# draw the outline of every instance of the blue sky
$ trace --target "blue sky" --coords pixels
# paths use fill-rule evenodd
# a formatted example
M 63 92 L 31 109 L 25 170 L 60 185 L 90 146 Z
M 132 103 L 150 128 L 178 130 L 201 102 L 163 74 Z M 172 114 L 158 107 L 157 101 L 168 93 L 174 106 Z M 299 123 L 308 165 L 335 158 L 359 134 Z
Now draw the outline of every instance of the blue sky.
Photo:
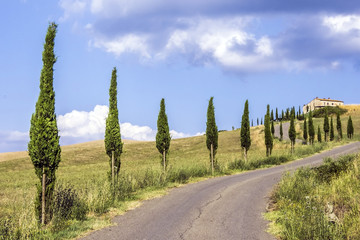
M 207 103 L 213 95 L 218 129 L 230 130 L 233 126 L 239 128 L 245 100 L 249 99 L 251 117 L 255 121 L 264 115 L 267 103 L 273 108 L 285 109 L 292 106 L 301 106 L 316 97 L 329 97 L 342 100 L 347 104 L 360 103 L 359 91 L 360 55 L 360 2 L 353 0 L 346 1 L 324 0 L 319 1 L 217 0 L 184 0 L 180 1 L 152 0 L 63 0 L 56 1 L 35 0 L 7 0 L 0 3 L 1 28 L 0 53 L 0 110 L 1 114 L 0 135 L 0 152 L 26 150 L 31 115 L 34 111 L 39 92 L 39 80 L 42 63 L 41 56 L 48 23 L 54 20 L 58 25 L 55 50 L 58 60 L 55 65 L 54 86 L 56 94 L 56 110 L 62 145 L 103 138 L 108 101 L 108 90 L 113 66 L 118 68 L 118 104 L 123 139 L 152 140 L 156 133 L 156 123 L 161 97 L 165 98 L 170 128 L 174 138 L 200 134 L 205 132 Z

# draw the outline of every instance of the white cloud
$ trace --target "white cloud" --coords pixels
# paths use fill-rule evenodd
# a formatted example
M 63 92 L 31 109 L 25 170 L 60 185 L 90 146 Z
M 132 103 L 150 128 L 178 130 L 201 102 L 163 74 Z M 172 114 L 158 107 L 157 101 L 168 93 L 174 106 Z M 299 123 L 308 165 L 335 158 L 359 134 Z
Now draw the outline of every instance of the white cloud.
M 88 112 L 82 111 L 73 110 L 73 111 L 64 115 L 60 115 L 57 119 L 58 127 L 60 131 L 60 137 L 81 137 L 85 138 L 90 137 L 92 138 L 97 137 L 104 137 L 104 131 L 106 123 L 106 119 L 108 112 L 108 107 L 104 106 L 96 105 L 93 111 Z
M 351 31 L 356 30 L 360 30 L 360 16 L 356 15 L 337 15 L 335 16 L 325 16 L 323 19 L 323 25 L 324 25 L 329 28 L 332 32 L 337 34 L 342 33 L 348 33 Z
M 104 137 L 106 125 L 106 120 L 109 108 L 103 105 L 96 105 L 93 110 L 89 112 L 73 110 L 72 112 L 58 116 L 58 126 L 60 133 L 61 139 L 67 143 L 74 143 L 76 142 L 103 139 Z M 155 141 L 156 131 L 148 126 L 139 126 L 126 122 L 120 124 L 122 138 L 143 141 Z M 180 138 L 194 136 L 194 135 L 177 132 L 172 129 L 170 132 L 173 138 Z M 197 133 L 196 136 L 204 133 Z M 76 141 L 77 138 L 80 141 Z
M 63 7 L 64 13 L 64 14 L 60 19 L 60 21 L 64 21 L 66 20 L 73 15 L 75 15 L 83 13 L 85 11 L 87 4 L 86 0 L 60 0 L 59 4 L 62 9 Z
M 181 20 L 188 24 L 188 29 L 174 30 L 170 36 L 162 53 L 157 55 L 162 58 L 178 52 L 192 56 L 192 60 L 205 59 L 202 61 L 213 61 L 218 63 L 227 68 L 251 71 L 257 72 L 267 70 L 275 67 L 279 67 L 280 61 L 275 63 L 272 59 L 274 52 L 271 39 L 265 35 L 258 39 L 253 35 L 243 30 L 252 19 L 246 18 L 232 17 L 234 18 L 211 19 L 199 18 L 195 19 Z
M 27 132 L 13 131 L 6 131 L 4 132 L 0 132 L 0 152 L 5 152 L 22 151 L 26 150 L 28 141 L 29 141 L 29 133 Z
M 194 135 L 190 134 L 182 133 L 183 132 L 178 132 L 174 130 L 170 130 L 170 134 L 172 139 L 183 138 L 185 138 L 195 136 L 200 136 L 205 134 L 205 132 L 199 132 Z
M 149 52 L 149 49 L 147 40 L 147 36 L 143 35 L 127 34 L 128 35 L 118 37 L 113 39 L 109 40 L 98 38 L 95 39 L 93 45 L 94 47 L 103 48 L 108 52 L 113 54 L 118 57 L 125 53 L 134 53 L 140 55 L 141 59 L 147 59 L 151 58 L 151 56 Z M 89 25 L 87 25 L 88 29 Z
M 143 126 L 133 125 L 130 123 L 123 123 L 121 124 L 120 125 L 121 129 L 121 133 L 123 137 L 123 138 L 136 140 L 145 141 L 151 141 L 155 140 L 156 132 L 156 130 L 154 130 L 147 126 Z

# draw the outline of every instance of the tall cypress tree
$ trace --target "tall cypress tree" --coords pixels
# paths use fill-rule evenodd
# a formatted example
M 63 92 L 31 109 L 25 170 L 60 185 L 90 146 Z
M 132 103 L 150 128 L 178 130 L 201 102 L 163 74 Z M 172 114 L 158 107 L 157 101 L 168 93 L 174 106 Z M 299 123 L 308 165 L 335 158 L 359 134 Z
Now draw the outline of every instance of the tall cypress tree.
M 281 120 L 285 120 L 285 117 L 283 109 L 281 115 Z
M 353 136 L 354 132 L 354 130 L 351 116 L 349 116 L 347 126 L 347 136 L 350 140 Z
M 274 121 L 274 114 L 272 109 L 271 111 L 271 116 L 270 121 Z
M 121 156 L 123 145 L 121 138 L 120 127 L 118 115 L 117 98 L 117 71 L 114 66 L 112 73 L 111 81 L 109 91 L 109 111 L 108 116 L 106 120 L 105 139 L 105 147 L 106 153 L 109 157 L 109 166 L 110 164 L 109 178 L 111 177 L 113 185 L 117 180 L 121 165 L 120 154 Z
M 253 118 L 251 122 L 251 127 L 253 127 Z
M 324 124 L 323 129 L 324 129 L 324 133 L 325 137 L 324 138 L 326 143 L 327 139 L 329 132 L 330 128 L 329 127 L 328 110 L 326 106 L 325 108 Z
M 264 126 L 265 124 L 265 138 L 266 152 L 266 156 L 270 156 L 272 152 L 273 144 L 273 138 L 271 133 L 270 120 L 270 107 L 271 106 L 267 105 L 267 113 L 266 111 Z
M 309 136 L 309 140 L 310 144 L 313 144 L 314 142 L 315 137 L 315 133 L 313 121 L 312 117 L 312 113 L 310 110 L 309 115 L 308 127 L 309 129 L 308 128 Z
M 321 133 L 320 126 L 318 126 L 318 135 L 317 133 L 318 142 L 322 143 L 320 142 L 322 142 L 322 138 Z
M 244 112 L 242 118 L 240 135 L 241 139 L 241 146 L 244 151 L 244 158 L 246 162 L 247 160 L 247 153 L 251 145 L 250 131 L 249 120 L 248 99 L 245 103 Z
M 263 118 L 261 118 L 261 125 L 263 125 Z
M 286 120 L 289 120 L 290 118 L 290 111 L 288 107 L 286 110 Z
M 207 112 L 206 133 L 206 145 L 208 149 L 210 152 L 210 160 L 211 164 L 212 174 L 214 173 L 214 169 L 217 165 L 215 159 L 216 152 L 218 147 L 218 130 L 215 119 L 215 114 L 213 102 L 213 97 L 211 97 L 209 101 Z
M 257 127 L 259 124 L 259 118 L 257 118 Z
M 282 121 L 280 121 L 280 139 L 282 142 L 283 138 L 283 132 Z
M 308 135 L 307 126 L 307 122 L 305 117 L 304 121 L 303 130 L 303 137 L 306 143 L 307 143 Z
M 280 120 L 279 119 L 278 112 L 278 108 L 276 108 L 276 115 L 275 113 L 276 117 L 276 121 Z
M 330 130 L 330 141 L 333 141 L 334 139 L 334 128 L 333 123 L 333 119 L 331 116 Z
M 294 151 L 295 142 L 296 138 L 296 133 L 294 121 L 295 116 L 295 112 L 294 114 L 291 114 L 290 119 L 290 125 L 288 135 L 289 133 L 289 137 L 291 141 L 291 153 L 295 152 Z
M 162 160 L 161 162 L 163 166 L 164 170 L 164 172 L 166 171 L 167 163 L 168 161 L 167 156 L 170 145 L 171 137 L 169 132 L 169 128 L 167 116 L 165 110 L 165 101 L 162 97 L 160 105 L 160 109 L 157 122 L 157 123 L 156 146 L 159 152 L 162 156 Z
M 56 119 L 55 108 L 55 93 L 53 87 L 53 66 L 56 61 L 56 58 L 54 52 L 55 38 L 57 29 L 57 25 L 54 23 L 50 23 L 46 34 L 44 48 L 42 55 L 43 66 L 40 77 L 40 93 L 36 104 L 35 111 L 31 118 L 30 135 L 30 140 L 28 144 L 28 152 L 35 169 L 35 172 L 41 183 L 37 187 L 37 193 L 35 203 L 36 214 L 38 219 L 43 225 L 51 221 L 52 213 L 53 190 L 54 191 L 56 177 L 55 173 L 61 160 L 61 149 L 59 143 L 59 137 Z
M 271 132 L 274 137 L 275 130 L 274 125 L 274 121 L 271 121 Z
M 340 115 L 339 110 L 337 113 L 337 122 L 336 126 L 338 135 L 338 140 L 341 140 L 343 136 L 342 135 L 342 127 Z

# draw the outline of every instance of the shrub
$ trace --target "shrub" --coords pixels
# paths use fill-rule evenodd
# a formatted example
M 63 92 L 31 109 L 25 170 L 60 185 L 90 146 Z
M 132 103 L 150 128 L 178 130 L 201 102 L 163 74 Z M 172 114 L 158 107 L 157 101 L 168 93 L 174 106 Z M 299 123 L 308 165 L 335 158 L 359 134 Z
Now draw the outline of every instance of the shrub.
M 88 208 L 85 202 L 79 198 L 78 194 L 72 186 L 63 186 L 61 185 L 56 188 L 54 195 L 53 208 L 53 214 L 54 214 L 52 222 L 52 231 L 58 231 L 63 229 L 69 225 L 68 221 L 73 219 L 80 220 L 85 220 L 87 212 L 88 212 Z
M 327 158 L 324 160 L 324 164 L 320 166 L 313 169 L 313 170 L 318 181 L 323 182 L 329 182 L 332 178 L 336 178 L 337 177 L 343 172 L 349 169 L 349 167 L 353 165 L 352 164 L 356 156 L 357 155 L 349 155 L 341 157 L 337 160 L 333 160 L 332 158 Z
M 347 110 L 339 107 L 338 106 L 334 107 L 329 107 L 331 106 L 327 107 L 329 116 L 330 115 L 334 115 L 339 114 L 341 115 L 347 112 Z M 316 118 L 323 118 L 325 115 L 325 108 L 321 108 L 317 109 L 312 112 L 312 116 Z

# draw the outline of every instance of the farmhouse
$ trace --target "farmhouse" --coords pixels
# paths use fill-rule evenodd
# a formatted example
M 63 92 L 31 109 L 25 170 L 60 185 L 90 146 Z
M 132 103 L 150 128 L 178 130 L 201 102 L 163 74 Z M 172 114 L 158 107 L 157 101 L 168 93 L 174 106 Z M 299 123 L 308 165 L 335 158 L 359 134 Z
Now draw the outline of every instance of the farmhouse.
M 325 99 L 326 98 L 319 98 L 317 97 L 307 104 L 306 103 L 303 107 L 303 113 L 305 113 L 305 114 L 316 109 L 328 106 L 339 106 L 344 105 L 344 102 L 339 100 L 334 100 L 329 98 Z

